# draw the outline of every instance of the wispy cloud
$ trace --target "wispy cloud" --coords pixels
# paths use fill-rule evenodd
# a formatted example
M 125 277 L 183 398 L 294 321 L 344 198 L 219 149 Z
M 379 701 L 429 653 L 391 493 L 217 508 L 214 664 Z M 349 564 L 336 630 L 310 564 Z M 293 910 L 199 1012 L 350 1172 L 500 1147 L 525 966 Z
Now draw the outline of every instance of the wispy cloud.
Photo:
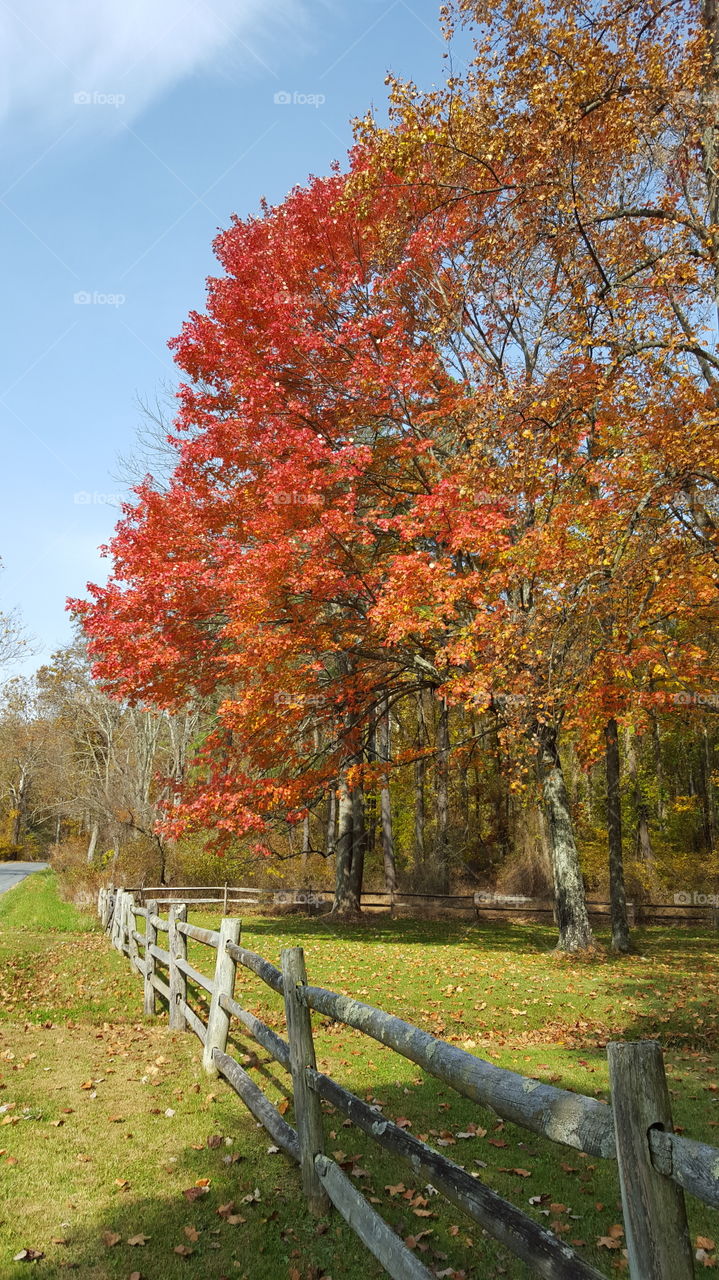
M 70 118 L 83 129 L 108 128 L 114 116 L 127 122 L 181 79 L 219 59 L 227 66 L 261 67 L 272 73 L 265 34 L 296 17 L 302 0 L 10 0 L 0 0 L 0 126 L 5 134 L 64 127 Z

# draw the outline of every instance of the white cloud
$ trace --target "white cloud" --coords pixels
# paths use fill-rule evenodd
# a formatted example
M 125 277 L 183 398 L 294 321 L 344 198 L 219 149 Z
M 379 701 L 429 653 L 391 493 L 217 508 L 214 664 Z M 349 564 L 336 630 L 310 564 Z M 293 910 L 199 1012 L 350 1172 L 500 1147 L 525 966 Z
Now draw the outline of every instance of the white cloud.
M 0 124 L 5 134 L 74 123 L 84 129 L 107 128 L 113 117 L 127 120 L 138 115 L 152 99 L 161 95 L 182 78 L 207 65 L 211 60 L 229 55 L 257 68 L 264 40 L 255 53 L 254 39 L 280 21 L 286 22 L 297 11 L 300 0 L 13 0 L 0 2 Z

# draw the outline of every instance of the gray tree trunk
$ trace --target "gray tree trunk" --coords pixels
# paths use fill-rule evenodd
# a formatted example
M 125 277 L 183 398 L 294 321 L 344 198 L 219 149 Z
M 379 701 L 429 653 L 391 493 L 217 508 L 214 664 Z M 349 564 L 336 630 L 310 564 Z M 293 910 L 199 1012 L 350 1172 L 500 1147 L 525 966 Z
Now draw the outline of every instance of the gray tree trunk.
M 328 855 L 335 853 L 336 839 L 336 818 L 337 798 L 334 783 L 329 792 L 328 797 L 327 827 L 326 834 L 326 851 Z
M 303 820 L 302 833 L 301 875 L 302 886 L 306 886 L 307 877 L 308 861 L 310 846 L 310 818 L 308 813 Z
M 449 729 L 449 713 L 445 699 L 441 698 L 439 702 L 438 711 L 436 769 L 436 789 L 437 817 L 435 847 L 435 873 L 438 892 L 442 894 L 449 894 L 449 851 L 448 847 L 449 829 L 449 752 L 450 748 Z
M 361 896 L 363 880 L 366 843 L 365 808 L 365 801 L 364 792 L 362 786 L 356 786 L 352 792 L 352 857 L 350 879 L 351 877 L 351 893 L 356 905 L 357 912 L 361 911 Z
M 424 826 L 425 808 L 425 784 L 426 762 L 423 756 L 415 761 L 414 772 L 414 850 L 415 872 L 419 873 L 419 878 L 423 879 L 424 875 L 426 855 Z M 426 743 L 426 729 L 422 696 L 420 692 L 417 698 L 417 751 L 424 750 Z
M 360 787 L 350 791 L 344 772 L 340 779 L 338 791 L 338 827 L 336 845 L 336 872 L 335 893 L 332 914 L 343 916 L 354 916 L 360 913 L 360 898 L 363 875 L 364 850 L 363 811 L 362 793 Z
M 624 876 L 620 778 L 620 762 L 617 721 L 611 717 L 605 728 L 605 749 L 607 792 L 607 816 L 609 855 L 610 909 L 612 933 L 612 950 L 623 953 L 630 951 L 630 937 L 626 906 L 626 897 Z
M 99 834 L 98 822 L 95 822 L 92 828 L 86 856 L 86 860 L 88 864 L 92 864 L 94 857 Z
M 389 779 L 388 770 L 382 774 L 380 797 L 380 808 L 385 890 L 389 895 L 396 891 L 397 883 Z M 389 712 L 386 703 L 381 709 L 377 724 L 377 751 L 382 762 L 389 763 L 391 756 L 391 733 Z
M 415 869 L 423 874 L 425 859 L 424 823 L 424 790 L 425 764 L 424 760 L 416 760 L 414 768 L 414 851 Z
M 636 849 L 638 857 L 645 863 L 650 864 L 654 863 L 654 853 L 652 845 L 649 821 L 649 805 L 645 797 L 640 778 L 636 746 L 636 739 L 633 730 L 629 729 L 626 734 L 625 747 L 627 773 L 629 778 L 637 826 L 636 841 Z
M 544 804 L 548 822 L 557 920 L 559 934 L 557 950 L 576 951 L 593 946 L 594 941 L 587 910 L 586 899 L 572 823 L 567 793 L 556 741 L 556 731 L 550 726 L 540 726 L 539 737 L 538 763 Z

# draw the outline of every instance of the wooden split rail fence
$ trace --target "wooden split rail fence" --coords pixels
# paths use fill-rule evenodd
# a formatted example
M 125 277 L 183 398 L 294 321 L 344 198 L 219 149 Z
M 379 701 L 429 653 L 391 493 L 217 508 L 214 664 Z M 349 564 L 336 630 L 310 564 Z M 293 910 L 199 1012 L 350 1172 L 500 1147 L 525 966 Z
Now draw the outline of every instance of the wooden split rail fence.
M 524 895 L 481 892 L 463 894 L 363 891 L 361 895 L 361 909 L 366 914 L 408 915 L 418 917 L 437 914 L 455 919 L 530 919 L 544 922 L 553 919 L 554 906 L 547 898 L 534 898 Z M 331 890 L 308 887 L 282 890 L 224 884 L 219 886 L 139 886 L 126 888 L 141 906 L 149 899 L 167 907 L 174 902 L 187 902 L 189 906 L 222 906 L 223 915 L 240 912 L 245 907 L 276 910 L 296 909 L 312 912 L 322 912 L 331 910 L 334 896 Z M 709 926 L 719 930 L 719 896 L 715 894 L 687 894 L 676 896 L 673 902 L 626 903 L 629 925 L 675 923 Z M 610 916 L 610 903 L 589 897 L 587 903 L 591 923 L 606 924 Z
M 241 945 L 239 918 L 223 918 L 218 931 L 200 928 L 187 920 L 187 904 L 172 903 L 167 919 L 160 916 L 154 899 L 140 906 L 129 891 L 100 890 L 97 913 L 116 948 L 127 957 L 144 981 L 144 1014 L 156 1014 L 159 996 L 168 1004 L 170 1028 L 193 1031 L 202 1043 L 205 1072 L 225 1079 L 280 1148 L 300 1165 L 303 1190 L 311 1213 L 321 1215 L 333 1204 L 390 1275 L 398 1280 L 429 1280 L 431 1273 L 365 1199 L 336 1162 L 324 1153 L 322 1101 L 341 1113 L 381 1147 L 394 1153 L 544 1280 L 605 1280 L 572 1247 L 457 1165 L 316 1068 L 311 1010 L 355 1029 L 380 1042 L 507 1121 L 586 1154 L 618 1162 L 630 1280 L 693 1280 L 694 1261 L 687 1223 L 684 1192 L 719 1209 L 719 1149 L 674 1133 L 661 1048 L 655 1040 L 607 1045 L 612 1105 L 499 1068 L 375 1007 L 308 983 L 302 947 L 283 950 L 280 968 Z M 239 1063 L 226 1050 L 233 1017 L 291 1075 L 296 1128 L 291 1127 Z M 238 966 L 249 971 L 284 999 L 287 1039 L 283 1038 L 236 1000 L 235 981 Z M 206 946 L 214 959 L 214 975 L 210 978 L 188 962 L 188 939 Z M 188 1000 L 188 985 L 204 992 L 209 1010 L 203 1018 Z M 168 946 L 157 945 L 161 934 Z

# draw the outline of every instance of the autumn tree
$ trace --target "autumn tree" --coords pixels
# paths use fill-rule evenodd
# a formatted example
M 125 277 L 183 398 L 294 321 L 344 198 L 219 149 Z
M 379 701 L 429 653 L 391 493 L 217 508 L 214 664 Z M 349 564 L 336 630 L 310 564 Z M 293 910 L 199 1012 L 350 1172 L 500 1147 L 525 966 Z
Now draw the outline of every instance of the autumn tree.
M 361 122 L 346 176 L 336 171 L 220 234 L 215 246 L 222 273 L 210 281 L 205 315 L 192 314 L 173 347 L 185 376 L 172 441 L 177 460 L 169 482 L 140 484 L 113 541 L 111 579 L 79 605 L 99 676 L 115 696 L 173 709 L 200 695 L 216 699 L 217 721 L 168 829 L 211 828 L 221 840 L 253 837 L 259 854 L 273 852 L 272 831 L 301 823 L 308 856 L 308 814 L 330 793 L 339 912 L 358 909 L 367 839 L 365 789 L 387 784 L 387 759 L 376 759 L 376 718 L 416 704 L 416 844 L 424 861 L 425 746 L 433 747 L 436 817 L 433 862 L 438 888 L 448 885 L 448 786 L 454 716 L 489 716 L 510 794 L 541 786 L 553 871 L 561 947 L 578 950 L 592 941 L 560 745 L 571 735 L 590 764 L 623 725 L 642 732 L 653 712 L 679 689 L 717 680 L 714 648 L 706 642 L 716 611 L 716 346 L 711 328 L 717 276 L 714 237 L 715 14 L 683 0 L 668 5 L 500 0 L 487 12 L 466 0 L 447 9 L 447 24 L 476 24 L 476 57 L 467 73 L 426 96 L 410 84 L 392 83 L 390 127 Z M 437 712 L 434 743 L 426 744 L 425 696 Z M 613 867 L 622 865 L 616 823 Z

